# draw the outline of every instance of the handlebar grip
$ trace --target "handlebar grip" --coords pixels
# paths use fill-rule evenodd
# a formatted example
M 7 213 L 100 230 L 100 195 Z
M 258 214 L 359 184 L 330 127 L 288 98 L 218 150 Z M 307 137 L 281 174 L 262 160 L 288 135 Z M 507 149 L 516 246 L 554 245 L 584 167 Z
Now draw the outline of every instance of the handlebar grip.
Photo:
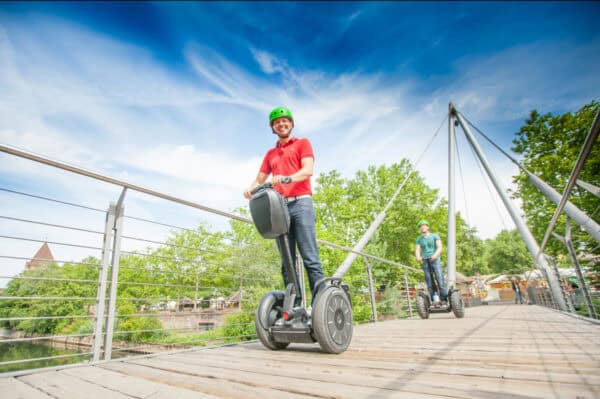
M 266 183 L 259 185 L 249 192 L 253 195 L 259 191 L 264 189 L 271 188 L 272 188 L 272 183 L 270 182 L 266 182 Z
M 265 189 L 273 188 L 273 186 L 272 182 L 267 182 L 260 185 L 259 185 L 249 192 L 252 196 L 253 195 L 259 191 Z M 281 179 L 281 184 L 288 184 L 292 182 L 292 178 L 290 176 L 286 176 Z

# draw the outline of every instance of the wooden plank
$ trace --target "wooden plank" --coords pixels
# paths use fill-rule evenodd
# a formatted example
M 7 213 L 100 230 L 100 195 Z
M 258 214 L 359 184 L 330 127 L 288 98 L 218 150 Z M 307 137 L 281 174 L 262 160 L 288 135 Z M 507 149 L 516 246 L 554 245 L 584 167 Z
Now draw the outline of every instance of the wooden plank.
M 48 371 L 22 376 L 19 379 L 53 397 L 63 399 L 105 399 L 109 398 L 113 399 L 124 399 L 133 397 L 113 390 L 107 389 L 72 376 L 60 373 L 56 371 Z
M 50 399 L 53 398 L 15 378 L 0 378 L 0 391 L 2 398 L 19 399 Z
M 283 376 L 303 378 L 308 380 L 343 383 L 350 386 L 355 385 L 380 389 L 399 388 L 439 395 L 450 394 L 460 397 L 479 397 L 485 392 L 489 393 L 498 392 L 496 388 L 500 383 L 507 385 L 501 392 L 507 396 L 520 396 L 523 391 L 523 384 L 527 385 L 529 394 L 534 392 L 542 397 L 547 397 L 557 390 L 563 394 L 571 394 L 583 392 L 579 386 L 586 383 L 590 386 L 590 381 L 582 381 L 579 376 L 573 374 L 573 378 L 577 383 L 562 383 L 556 380 L 564 379 L 559 373 L 546 375 L 555 387 L 550 387 L 548 382 L 534 379 L 514 381 L 507 377 L 503 378 L 492 375 L 475 374 L 462 368 L 450 367 L 443 372 L 436 370 L 436 366 L 429 363 L 397 364 L 391 369 L 384 369 L 353 367 L 320 366 L 315 364 L 302 364 L 291 362 L 274 362 L 267 357 L 261 360 L 241 358 L 236 363 L 230 359 L 220 359 L 216 357 L 196 357 L 182 354 L 171 357 L 175 362 L 227 369 L 235 373 L 239 371 L 249 371 L 277 377 Z M 474 385 L 480 387 L 476 395 L 469 394 Z M 593 394 L 593 389 L 588 390 Z
M 413 356 L 409 358 L 403 358 L 399 360 L 383 362 L 376 358 L 370 360 L 352 359 L 341 357 L 332 358 L 328 357 L 307 359 L 299 356 L 273 356 L 268 354 L 240 352 L 223 351 L 217 354 L 204 353 L 198 354 L 198 358 L 209 362 L 213 360 L 237 363 L 252 364 L 258 362 L 262 362 L 277 366 L 289 362 L 313 368 L 326 367 L 346 368 L 358 373 L 362 370 L 394 370 L 415 368 L 424 363 L 429 363 L 456 369 L 456 361 L 450 360 L 425 358 Z M 510 368 L 516 371 L 543 371 L 549 373 L 575 374 L 584 370 L 589 375 L 600 376 L 600 369 L 597 364 L 589 363 L 586 367 L 582 367 L 578 364 L 577 370 L 563 362 L 557 362 L 551 365 L 536 363 L 536 359 L 529 359 L 527 363 L 514 362 L 512 357 L 505 357 L 494 362 L 471 359 L 465 359 L 460 362 L 460 367 L 492 369 Z M 194 356 L 194 354 L 187 354 L 185 358 Z
M 141 378 L 131 376 L 99 367 L 83 367 L 63 370 L 60 373 L 66 374 L 83 380 L 108 389 L 126 394 L 136 398 L 169 399 L 175 398 L 180 399 L 214 399 L 217 397 L 199 392 L 178 387 L 168 384 L 163 384 Z
M 214 378 L 207 378 L 191 374 L 169 371 L 149 366 L 123 362 L 113 362 L 102 365 L 101 367 L 110 370 L 117 371 L 126 375 L 138 377 L 148 381 L 153 381 L 162 384 L 186 388 L 186 389 L 226 398 L 237 398 L 242 397 L 246 399 L 280 399 L 284 397 L 291 399 L 298 399 L 305 398 L 305 396 L 279 390 L 229 381 L 224 382 Z
M 392 362 L 409 362 L 415 359 L 450 363 L 454 365 L 459 364 L 466 364 L 473 362 L 500 366 L 533 367 L 539 366 L 542 359 L 545 366 L 554 367 L 552 366 L 565 367 L 570 362 L 574 362 L 580 368 L 600 372 L 600 362 L 591 360 L 584 356 L 566 356 L 559 354 L 546 355 L 538 353 L 533 354 L 513 353 L 508 357 L 506 351 L 490 352 L 476 352 L 456 351 L 440 353 L 432 349 L 427 351 L 412 351 L 371 349 L 373 350 L 349 351 L 336 357 L 330 357 L 317 354 L 303 353 L 301 357 L 297 355 L 297 351 L 292 350 L 268 353 L 272 359 L 284 359 L 320 363 L 333 363 L 342 365 L 346 363 L 355 364 L 363 362 L 365 367 L 370 367 L 369 362 Z M 226 356 L 264 357 L 266 352 L 263 348 L 253 349 L 231 347 L 225 348 L 219 353 Z
M 168 371 L 221 380 L 223 384 L 234 382 L 257 387 L 265 387 L 295 394 L 321 398 L 340 398 L 369 399 L 386 398 L 390 399 L 405 398 L 425 399 L 438 398 L 441 396 L 413 392 L 409 390 L 401 391 L 389 389 L 376 389 L 358 386 L 349 386 L 344 384 L 309 380 L 301 378 L 267 375 L 255 372 L 239 371 L 233 373 L 229 370 L 198 365 L 185 364 L 159 358 L 130 361 L 133 363 Z

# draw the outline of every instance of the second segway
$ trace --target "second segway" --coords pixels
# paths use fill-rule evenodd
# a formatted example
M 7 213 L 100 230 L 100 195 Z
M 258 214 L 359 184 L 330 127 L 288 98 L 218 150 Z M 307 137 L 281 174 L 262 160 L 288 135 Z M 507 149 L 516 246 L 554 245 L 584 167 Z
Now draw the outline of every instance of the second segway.
M 456 318 L 460 318 L 464 317 L 464 304 L 461 292 L 453 287 L 449 287 L 448 292 L 448 302 L 440 302 L 441 294 L 440 286 L 442 286 L 433 272 L 432 258 L 426 258 L 425 261 L 427 262 L 433 289 L 433 293 L 428 293 L 423 289 L 419 289 L 415 299 L 417 311 L 419 315 L 422 319 L 427 319 L 431 313 L 444 313 L 453 312 Z

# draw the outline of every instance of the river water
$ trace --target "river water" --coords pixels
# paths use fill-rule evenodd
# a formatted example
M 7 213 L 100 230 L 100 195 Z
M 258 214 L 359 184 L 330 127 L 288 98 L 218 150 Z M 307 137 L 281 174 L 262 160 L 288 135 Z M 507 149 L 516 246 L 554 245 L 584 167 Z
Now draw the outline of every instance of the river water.
M 0 363 L 10 361 L 35 358 L 47 357 L 59 355 L 75 354 L 89 351 L 89 348 L 79 351 L 70 349 L 56 348 L 41 343 L 21 342 L 4 343 L 0 340 Z M 90 355 L 82 355 L 78 356 L 66 357 L 63 358 L 19 363 L 7 365 L 0 365 L 0 373 L 20 370 L 34 368 L 54 366 L 73 363 L 82 362 L 90 359 Z

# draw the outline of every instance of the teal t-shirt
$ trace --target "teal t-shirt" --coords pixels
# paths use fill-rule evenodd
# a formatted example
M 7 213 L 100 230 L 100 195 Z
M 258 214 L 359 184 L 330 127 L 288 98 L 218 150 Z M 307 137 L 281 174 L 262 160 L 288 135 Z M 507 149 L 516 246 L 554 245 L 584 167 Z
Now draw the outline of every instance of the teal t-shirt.
M 417 239 L 415 244 L 420 245 L 421 249 L 421 254 L 423 258 L 429 258 L 435 253 L 436 249 L 436 241 L 441 239 L 438 235 L 431 232 L 427 237 L 420 235 Z

